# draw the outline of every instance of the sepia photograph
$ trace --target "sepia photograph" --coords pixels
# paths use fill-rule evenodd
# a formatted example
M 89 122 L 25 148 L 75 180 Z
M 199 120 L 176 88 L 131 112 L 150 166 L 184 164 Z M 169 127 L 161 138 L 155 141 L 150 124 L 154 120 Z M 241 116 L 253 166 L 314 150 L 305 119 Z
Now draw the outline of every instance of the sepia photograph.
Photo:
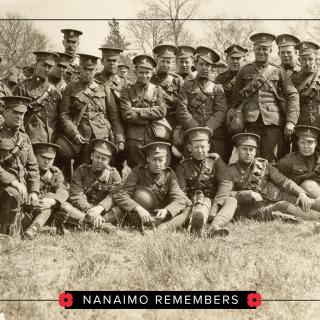
M 263 320 L 320 319 L 320 312 L 320 136 L 320 0 L 291 1 L 215 0 L 95 0 L 89 1 L 1 0 L 0 29 L 0 320 L 94 320 L 98 319 L 167 320 Z

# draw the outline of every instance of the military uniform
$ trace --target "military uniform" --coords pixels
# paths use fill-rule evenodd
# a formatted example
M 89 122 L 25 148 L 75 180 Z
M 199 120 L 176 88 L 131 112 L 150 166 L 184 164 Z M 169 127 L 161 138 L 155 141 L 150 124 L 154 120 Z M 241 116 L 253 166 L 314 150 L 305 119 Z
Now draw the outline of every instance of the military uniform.
M 163 99 L 163 95 L 160 87 L 150 83 L 146 84 L 135 82 L 134 84 L 130 85 L 123 90 L 121 98 L 121 110 L 122 118 L 126 124 L 127 153 L 128 157 L 127 161 L 129 166 L 132 168 L 144 161 L 144 157 L 139 147 L 148 143 L 160 140 L 169 140 L 169 135 L 167 134 L 162 137 L 157 135 L 156 126 L 161 119 L 163 122 L 166 115 L 167 109 Z M 140 55 L 134 58 L 133 63 L 138 67 L 153 69 L 156 63 L 150 56 Z
M 51 75 L 49 75 L 48 79 L 51 84 L 60 92 L 62 93 L 65 89 L 67 85 L 67 82 L 62 78 L 58 78 Z
M 236 77 L 233 95 L 233 107 L 243 104 L 243 117 L 245 124 L 245 130 L 259 134 L 262 138 L 260 150 L 260 155 L 272 162 L 277 156 L 276 152 L 277 148 L 281 147 L 282 139 L 282 130 L 283 122 L 296 124 L 299 116 L 299 100 L 298 93 L 284 69 L 271 64 L 267 61 L 262 63 L 256 61 L 246 65 L 241 68 Z M 276 37 L 265 33 L 252 35 L 250 39 L 258 46 L 262 46 L 271 47 L 273 41 Z M 280 99 L 284 99 L 286 103 L 285 111 L 281 106 Z
M 32 99 L 32 101 L 29 105 L 27 113 L 25 115 L 24 124 L 26 133 L 28 134 L 32 143 L 45 142 L 53 142 L 56 140 L 58 133 L 57 126 L 59 119 L 59 110 L 58 110 L 61 100 L 61 93 L 46 79 L 41 78 L 36 75 L 31 78 L 25 80 L 17 84 L 17 85 L 13 90 L 13 94 L 28 97 Z M 45 52 L 34 52 L 37 58 L 37 62 L 42 61 L 52 66 L 56 57 L 56 54 Z
M 176 171 L 178 182 L 181 188 L 187 195 L 190 199 L 194 199 L 199 191 L 204 195 L 203 199 L 197 203 L 195 200 L 194 204 L 192 217 L 190 220 L 191 226 L 196 232 L 200 232 L 207 221 L 212 207 L 216 205 L 217 209 L 211 217 L 213 221 L 211 227 L 216 231 L 226 226 L 232 218 L 236 207 L 236 201 L 228 197 L 232 190 L 232 183 L 225 174 L 227 169 L 225 164 L 218 154 L 209 154 L 202 160 L 197 160 L 191 156 L 185 159 L 177 166 Z M 209 140 L 212 131 L 207 128 L 194 128 L 186 131 L 185 134 L 189 142 L 198 141 Z
M 31 205 L 25 206 L 24 210 L 25 216 L 21 223 L 26 230 L 24 234 L 26 238 L 33 239 L 49 219 L 53 211 L 59 209 L 62 204 L 68 200 L 69 193 L 64 183 L 64 177 L 60 169 L 52 165 L 48 170 L 44 171 L 40 170 L 40 188 L 39 199 L 49 198 L 55 200 L 56 204 L 50 208 L 40 209 Z M 36 155 L 40 154 L 48 158 L 54 159 L 57 150 L 59 146 L 49 143 L 38 143 L 33 145 L 33 148 Z
M 211 139 L 212 146 L 213 151 L 224 157 L 224 136 L 222 128 L 225 120 L 227 106 L 224 91 L 221 85 L 208 79 L 203 79 L 198 77 L 194 80 L 190 80 L 185 82 L 181 90 L 176 114 L 178 122 L 182 125 L 185 130 L 194 127 L 209 127 L 213 132 Z M 212 63 L 220 58 L 212 53 L 213 51 L 207 48 L 200 47 L 196 49 L 201 58 L 206 59 Z M 206 56 L 207 53 L 209 57 Z
M 107 86 L 103 86 L 94 81 L 90 83 L 85 83 L 80 80 L 71 83 L 67 86 L 63 94 L 61 109 L 61 119 L 64 135 L 73 143 L 77 134 L 81 134 L 82 137 L 89 142 L 95 138 L 104 138 L 117 142 L 124 142 L 124 134 L 119 113 L 110 90 Z M 80 57 L 80 63 L 86 65 L 96 65 L 97 57 L 81 54 Z M 85 147 L 80 150 L 81 144 L 78 150 L 84 154 L 79 157 L 88 156 L 87 150 Z
M 5 122 L 0 129 L 0 196 L 1 200 L 0 207 L 0 216 L 2 232 L 12 235 L 19 235 L 20 229 L 21 213 L 20 208 L 24 201 L 21 195 L 16 188 L 10 184 L 16 180 L 26 186 L 28 193 L 39 193 L 40 189 L 40 179 L 38 167 L 28 135 L 21 130 L 10 127 Z M 5 104 L 5 108 L 11 108 L 20 112 L 25 112 L 30 99 L 23 97 L 15 97 L 9 96 L 2 98 Z

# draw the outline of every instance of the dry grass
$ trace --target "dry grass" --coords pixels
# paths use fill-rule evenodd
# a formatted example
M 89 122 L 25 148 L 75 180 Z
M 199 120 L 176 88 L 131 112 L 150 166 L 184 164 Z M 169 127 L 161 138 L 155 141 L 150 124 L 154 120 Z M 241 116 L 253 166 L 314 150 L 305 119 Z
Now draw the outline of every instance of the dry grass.
M 89 232 L 69 234 L 65 236 L 56 236 L 42 235 L 33 242 L 19 242 L 15 252 L 0 255 L 0 299 L 27 298 L 55 299 L 63 290 L 256 290 L 262 294 L 263 298 L 301 298 L 320 298 L 320 236 L 311 223 L 292 225 L 275 222 L 258 223 L 253 221 L 244 220 L 231 225 L 231 234 L 228 238 L 206 239 L 196 239 L 183 234 L 157 234 L 146 237 L 134 232 L 122 232 L 116 236 L 110 236 L 100 233 Z M 320 309 L 320 302 L 264 302 L 258 310 L 216 310 L 73 310 L 64 310 L 55 302 L 0 302 L 0 309 L 9 320 L 32 319 L 160 319 L 203 319 L 319 319 Z

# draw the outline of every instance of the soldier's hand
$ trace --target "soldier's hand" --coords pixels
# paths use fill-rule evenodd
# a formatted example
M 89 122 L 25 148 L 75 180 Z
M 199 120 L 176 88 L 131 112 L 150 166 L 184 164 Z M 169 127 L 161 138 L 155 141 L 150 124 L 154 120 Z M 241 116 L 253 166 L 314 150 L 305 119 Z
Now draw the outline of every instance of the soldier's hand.
M 166 209 L 159 209 L 161 210 L 157 210 L 156 218 L 160 220 L 164 220 L 168 214 L 168 210 Z
M 43 198 L 39 200 L 38 207 L 41 210 L 48 209 L 55 205 L 58 202 L 55 199 L 51 198 Z
M 287 122 L 285 126 L 285 128 L 284 135 L 287 136 L 291 136 L 293 134 L 295 126 L 294 123 L 290 122 Z
M 261 195 L 259 193 L 252 191 L 251 192 L 251 197 L 254 201 L 258 201 L 258 202 L 263 200 Z
M 83 138 L 81 134 L 77 134 L 74 139 L 74 141 L 78 144 L 83 144 L 89 142 Z
M 93 223 L 95 228 L 99 228 L 104 221 L 104 218 L 100 215 L 96 216 L 93 220 Z
M 309 198 L 305 193 L 300 193 L 298 197 L 295 205 L 301 205 L 303 211 L 308 212 L 311 208 L 312 203 L 313 205 L 314 200 Z
M 104 208 L 104 207 L 100 205 L 96 205 L 98 206 L 95 206 L 88 210 L 87 214 L 90 218 L 91 219 L 93 220 L 103 212 Z
M 124 149 L 125 145 L 124 142 L 119 142 L 117 146 L 119 151 L 125 150 Z
M 143 223 L 147 223 L 151 221 L 151 216 L 149 212 L 147 210 L 140 206 L 138 206 L 135 210 L 141 219 Z
M 38 200 L 39 202 L 38 195 L 38 194 L 34 192 L 31 192 L 28 197 L 28 203 L 29 203 L 33 206 L 38 206 Z
M 15 180 L 11 182 L 11 185 L 18 190 L 19 194 L 22 196 L 23 200 L 27 200 L 27 195 L 28 197 L 27 190 L 27 189 L 25 185 L 21 183 L 17 180 Z

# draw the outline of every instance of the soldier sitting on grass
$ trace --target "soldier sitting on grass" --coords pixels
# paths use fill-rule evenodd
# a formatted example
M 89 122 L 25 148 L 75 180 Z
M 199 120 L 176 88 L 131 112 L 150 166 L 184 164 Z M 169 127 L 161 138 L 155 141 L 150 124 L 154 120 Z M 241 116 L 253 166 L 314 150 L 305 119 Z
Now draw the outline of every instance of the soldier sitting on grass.
M 64 178 L 61 170 L 54 166 L 53 165 L 55 157 L 56 151 L 61 148 L 57 145 L 50 143 L 37 143 L 32 146 L 38 163 L 40 174 L 40 187 L 39 202 L 35 205 L 26 205 L 24 211 L 25 215 L 22 221 L 22 226 L 27 229 L 24 234 L 24 237 L 31 240 L 35 238 L 38 233 L 48 220 L 53 210 L 58 209 L 62 203 L 63 203 L 68 199 L 69 195 L 68 191 L 64 183 Z
M 102 139 L 94 139 L 92 143 L 91 164 L 84 163 L 75 170 L 70 186 L 70 195 L 69 202 L 64 203 L 62 207 L 64 213 L 57 214 L 56 218 L 70 223 L 79 226 L 83 223 L 89 226 L 93 226 L 104 231 L 109 232 L 115 231 L 116 227 L 111 224 L 105 222 L 106 214 L 114 204 L 112 196 L 112 192 L 121 184 L 121 178 L 118 172 L 115 168 L 109 166 L 110 159 L 117 151 L 116 146 L 108 140 Z

